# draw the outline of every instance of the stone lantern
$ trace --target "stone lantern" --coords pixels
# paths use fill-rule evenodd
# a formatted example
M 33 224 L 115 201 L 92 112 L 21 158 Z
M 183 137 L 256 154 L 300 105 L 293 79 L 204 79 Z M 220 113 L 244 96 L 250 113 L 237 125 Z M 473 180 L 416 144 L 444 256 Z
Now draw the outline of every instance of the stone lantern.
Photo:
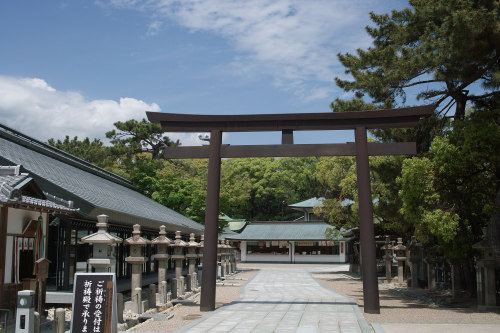
M 229 264 L 230 250 L 230 246 L 223 240 L 221 240 L 222 249 L 221 250 L 221 255 L 222 269 L 224 276 L 227 276 L 229 272 Z
M 380 248 L 385 251 L 384 252 L 385 265 L 386 277 L 387 282 L 390 282 L 392 278 L 392 262 L 393 258 L 392 245 L 389 237 L 386 237 L 385 244 Z
M 196 265 L 196 261 L 198 257 L 197 250 L 199 247 L 199 243 L 195 241 L 195 234 L 191 232 L 190 236 L 190 240 L 187 244 L 187 251 L 186 257 L 189 261 L 189 272 L 187 276 L 186 284 L 186 288 L 188 291 L 192 291 L 197 288 L 197 278 Z
M 496 298 L 495 271 L 496 265 L 494 252 L 488 240 L 487 233 L 487 229 L 483 227 L 483 239 L 479 242 L 474 244 L 473 248 L 482 251 L 479 259 L 476 263 L 477 296 L 478 306 L 496 306 Z
M 124 243 L 130 246 L 130 256 L 126 257 L 125 261 L 131 265 L 132 265 L 132 270 L 131 287 L 132 299 L 134 300 L 135 295 L 139 293 L 142 286 L 142 268 L 144 263 L 147 262 L 148 258 L 144 257 L 144 247 L 151 242 L 147 239 L 141 237 L 140 226 L 138 223 L 133 226 L 133 236 L 125 240 Z
M 182 240 L 181 237 L 181 231 L 176 231 L 175 241 L 171 244 L 169 246 L 174 249 L 173 250 L 171 257 L 175 262 L 175 275 L 176 279 L 180 279 L 182 275 L 182 263 L 185 258 L 184 251 L 184 249 L 187 245 L 187 243 Z
M 96 272 L 108 272 L 110 267 L 115 264 L 116 260 L 113 254 L 113 247 L 124 240 L 120 238 L 110 234 L 107 231 L 107 227 L 108 215 L 100 215 L 96 217 L 99 222 L 95 225 L 99 228 L 97 232 L 81 238 L 81 242 L 93 245 L 93 257 L 87 260 L 88 264 L 94 268 Z
M 200 258 L 200 265 L 202 262 L 204 246 L 204 234 L 202 234 L 200 239 L 198 251 L 198 258 Z
M 231 246 L 229 240 L 226 240 L 227 254 L 228 252 L 227 259 L 227 266 L 226 270 L 228 274 L 229 274 L 233 273 L 233 267 L 234 251 L 234 247 Z
M 420 252 L 421 244 L 417 242 L 417 240 L 416 236 L 412 236 L 411 239 L 410 246 L 408 247 L 409 253 L 409 259 L 411 266 L 410 265 L 411 275 L 411 288 L 418 288 L 418 263 L 420 259 Z
M 192 275 L 195 273 L 195 269 L 196 259 L 198 258 L 197 249 L 198 249 L 200 244 L 199 243 L 195 241 L 195 234 L 191 232 L 190 236 L 190 240 L 187 244 L 187 248 L 188 252 L 187 251 L 186 257 L 189 261 L 189 274 Z
M 220 239 L 217 245 L 217 253 L 218 271 L 218 276 L 216 277 L 222 278 L 225 276 L 224 271 L 222 265 L 224 264 L 222 258 L 223 260 L 224 254 L 224 248 Z
M 172 281 L 171 289 L 172 291 L 172 297 L 175 299 L 184 294 L 184 285 L 185 287 L 184 278 L 182 275 L 183 261 L 185 258 L 184 249 L 188 244 L 181 239 L 181 231 L 176 231 L 175 239 L 173 243 L 169 245 L 173 250 L 171 257 L 175 263 L 175 277 Z
M 403 285 L 404 281 L 404 262 L 406 259 L 406 246 L 404 246 L 402 242 L 402 238 L 398 238 L 397 245 L 392 248 L 396 254 L 396 258 L 395 258 L 398 263 L 398 283 Z
M 160 231 L 159 232 L 159 236 L 152 240 L 151 243 L 156 246 L 157 252 L 154 256 L 154 260 L 158 261 L 158 284 L 161 284 L 162 281 L 166 281 L 166 274 L 168 263 L 168 259 L 171 257 L 168 253 L 168 247 L 173 241 L 166 236 L 166 227 L 163 225 L 159 227 Z
M 198 248 L 198 257 L 200 261 L 198 268 L 198 274 L 197 276 L 198 280 L 198 284 L 201 285 L 202 280 L 203 266 L 202 264 L 203 260 L 204 242 L 204 234 L 202 234 L 200 240 Z
M 436 289 L 436 265 L 437 261 L 436 254 L 438 247 L 439 246 L 434 246 L 427 249 L 426 254 L 424 261 L 427 265 L 427 269 L 428 277 L 427 275 L 428 286 L 428 290 L 431 291 L 435 291 Z

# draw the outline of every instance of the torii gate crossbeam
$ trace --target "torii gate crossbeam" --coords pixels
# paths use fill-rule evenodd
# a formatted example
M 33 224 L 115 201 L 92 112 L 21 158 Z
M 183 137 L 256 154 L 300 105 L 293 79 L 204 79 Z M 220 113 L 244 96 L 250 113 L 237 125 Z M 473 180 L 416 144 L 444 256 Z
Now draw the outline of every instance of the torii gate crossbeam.
M 211 311 L 215 309 L 216 270 L 217 262 L 218 216 L 221 158 L 249 157 L 316 156 L 356 156 L 359 209 L 360 240 L 361 246 L 363 281 L 364 311 L 368 313 L 380 313 L 377 273 L 376 265 L 372 202 L 368 159 L 369 155 L 387 155 L 416 154 L 416 143 L 367 143 L 367 129 L 382 128 L 414 127 L 422 117 L 430 116 L 434 111 L 435 105 L 406 108 L 338 113 L 272 114 L 250 115 L 196 115 L 147 112 L 148 119 L 152 122 L 159 122 L 165 132 L 211 132 L 210 145 L 199 147 L 168 147 L 164 154 L 169 158 L 209 158 L 205 223 L 205 244 L 203 260 L 203 271 L 200 311 Z M 344 130 L 351 129 L 355 131 L 355 143 L 318 145 L 293 145 L 293 131 L 308 130 Z M 252 132 L 256 131 L 282 131 L 282 145 L 242 146 L 234 146 L 222 145 L 222 132 Z

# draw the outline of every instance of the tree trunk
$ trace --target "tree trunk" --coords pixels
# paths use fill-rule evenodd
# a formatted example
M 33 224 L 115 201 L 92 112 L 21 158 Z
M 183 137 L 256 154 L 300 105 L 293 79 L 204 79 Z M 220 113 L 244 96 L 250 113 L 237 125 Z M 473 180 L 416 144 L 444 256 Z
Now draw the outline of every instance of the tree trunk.
M 460 92 L 453 96 L 456 102 L 456 108 L 454 118 L 456 120 L 463 120 L 465 116 L 465 112 L 467 99 L 467 95 Z

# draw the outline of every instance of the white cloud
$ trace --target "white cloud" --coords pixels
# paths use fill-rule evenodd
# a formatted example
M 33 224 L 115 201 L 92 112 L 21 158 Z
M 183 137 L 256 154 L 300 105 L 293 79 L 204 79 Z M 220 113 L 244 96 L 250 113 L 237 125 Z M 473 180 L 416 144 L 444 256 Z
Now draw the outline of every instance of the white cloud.
M 148 27 L 147 34 L 148 36 L 152 36 L 156 35 L 160 32 L 162 24 L 162 22 L 157 20 L 156 20 L 152 22 L 151 22 Z
M 40 140 L 45 141 L 49 138 L 63 139 L 65 135 L 91 138 L 99 138 L 106 142 L 104 133 L 114 128 L 113 123 L 117 121 L 125 121 L 131 119 L 139 120 L 146 117 L 145 111 L 160 111 L 160 107 L 155 103 L 149 104 L 141 100 L 128 97 L 122 98 L 118 101 L 110 100 L 87 100 L 81 93 L 72 91 L 59 91 L 48 84 L 45 80 L 38 78 L 23 78 L 0 76 L 0 122 L 21 132 Z M 200 144 L 196 134 L 189 135 L 185 134 L 171 133 L 170 137 L 181 141 L 183 145 L 193 145 Z
M 369 42 L 362 27 L 367 23 L 367 5 L 376 8 L 377 2 L 334 0 L 257 0 L 247 1 L 225 0 L 112 0 L 110 4 L 114 6 L 132 8 L 151 14 L 152 25 L 157 25 L 161 19 L 174 21 L 180 25 L 194 32 L 199 31 L 213 33 L 229 40 L 245 58 L 237 60 L 239 64 L 245 63 L 252 68 L 258 67 L 262 73 L 270 74 L 274 77 L 276 85 L 293 92 L 305 100 L 324 98 L 326 90 L 333 92 L 334 87 L 333 78 L 343 71 L 335 55 L 339 52 L 352 51 L 352 47 L 366 47 Z

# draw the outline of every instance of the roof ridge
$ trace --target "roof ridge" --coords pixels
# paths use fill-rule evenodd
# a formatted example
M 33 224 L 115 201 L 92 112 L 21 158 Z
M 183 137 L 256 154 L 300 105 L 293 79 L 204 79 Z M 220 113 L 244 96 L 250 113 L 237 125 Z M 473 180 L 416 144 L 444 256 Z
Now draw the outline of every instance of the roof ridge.
M 0 136 L 10 141 L 13 141 L 30 149 L 80 169 L 84 171 L 92 173 L 96 175 L 132 189 L 137 190 L 130 181 L 116 174 L 71 154 L 29 136 L 0 123 Z
M 0 166 L 0 176 L 17 176 L 21 174 L 20 171 L 21 166 L 20 165 L 17 165 L 13 166 Z
M 43 192 L 47 199 L 48 200 L 60 205 L 64 206 L 68 208 L 73 208 L 73 201 L 60 198 L 45 191 L 43 191 Z

